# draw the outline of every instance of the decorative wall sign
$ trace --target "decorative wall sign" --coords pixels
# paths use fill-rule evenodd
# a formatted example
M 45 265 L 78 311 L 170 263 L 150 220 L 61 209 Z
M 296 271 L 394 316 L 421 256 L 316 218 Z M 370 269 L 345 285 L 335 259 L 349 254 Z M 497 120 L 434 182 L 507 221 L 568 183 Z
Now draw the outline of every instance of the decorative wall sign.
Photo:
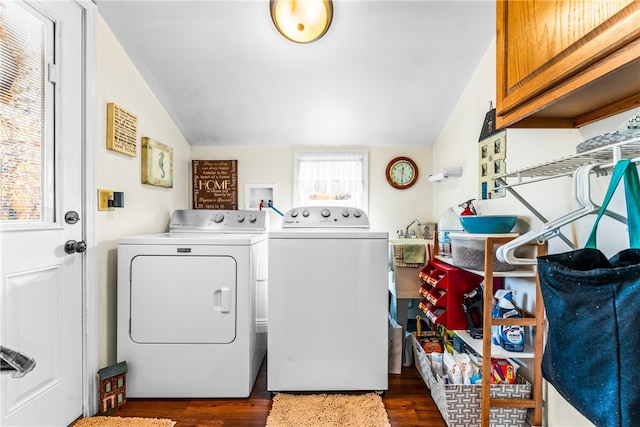
M 173 187 L 173 148 L 158 142 L 150 138 L 142 137 L 142 144 L 141 167 L 141 180 L 143 184 L 147 184 L 171 188 Z
M 237 166 L 237 160 L 192 160 L 193 182 L 193 209 L 217 209 L 238 210 L 238 194 L 237 187 L 238 183 Z
M 107 103 L 107 141 L 106 145 L 108 149 L 133 157 L 137 157 L 138 121 L 138 116 L 128 111 L 114 103 Z
M 506 130 L 495 134 L 479 142 L 479 190 L 478 199 L 488 199 L 505 197 L 505 189 L 496 189 L 495 177 L 506 173 Z

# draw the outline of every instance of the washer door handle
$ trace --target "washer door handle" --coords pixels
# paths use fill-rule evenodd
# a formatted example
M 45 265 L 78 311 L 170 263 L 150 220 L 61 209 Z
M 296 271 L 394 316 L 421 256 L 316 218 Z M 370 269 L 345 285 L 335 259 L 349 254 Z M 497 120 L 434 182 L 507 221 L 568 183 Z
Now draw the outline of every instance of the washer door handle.
M 226 287 L 214 291 L 214 309 L 223 313 L 227 313 L 231 311 L 231 289 Z

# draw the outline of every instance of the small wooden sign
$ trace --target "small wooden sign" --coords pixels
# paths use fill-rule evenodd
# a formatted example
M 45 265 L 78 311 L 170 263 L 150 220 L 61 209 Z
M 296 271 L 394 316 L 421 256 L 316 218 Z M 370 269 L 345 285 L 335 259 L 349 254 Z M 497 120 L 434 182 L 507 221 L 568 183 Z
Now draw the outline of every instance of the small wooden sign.
M 237 160 L 192 160 L 193 182 L 193 209 L 213 209 L 238 210 L 238 195 L 237 186 L 238 182 L 237 169 Z
M 128 111 L 114 103 L 107 103 L 107 141 L 106 145 L 108 149 L 133 157 L 137 156 L 138 120 L 138 116 Z
M 141 180 L 143 184 L 147 184 L 171 188 L 173 187 L 173 148 L 147 137 L 142 137 L 141 172 Z

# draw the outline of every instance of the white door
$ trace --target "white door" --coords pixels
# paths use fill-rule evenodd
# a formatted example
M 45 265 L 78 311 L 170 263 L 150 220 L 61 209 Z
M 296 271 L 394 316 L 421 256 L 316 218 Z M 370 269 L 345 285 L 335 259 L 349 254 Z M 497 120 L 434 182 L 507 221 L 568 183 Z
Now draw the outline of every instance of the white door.
M 0 0 L 1 56 L 0 105 L 2 157 L 1 184 L 2 188 L 1 227 L 0 339 L 2 363 L 0 379 L 0 426 L 66 426 L 82 414 L 83 396 L 83 302 L 83 260 L 82 245 L 65 249 L 66 241 L 82 242 L 85 229 L 82 194 L 83 76 L 83 10 L 73 1 L 24 2 Z

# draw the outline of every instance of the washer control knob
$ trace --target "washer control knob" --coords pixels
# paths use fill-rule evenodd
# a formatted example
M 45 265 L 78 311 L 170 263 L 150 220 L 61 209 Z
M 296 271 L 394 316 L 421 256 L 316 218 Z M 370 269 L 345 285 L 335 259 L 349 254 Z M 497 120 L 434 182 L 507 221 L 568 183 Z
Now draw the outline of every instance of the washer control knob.
M 257 218 L 255 214 L 250 214 L 249 216 L 249 220 L 251 223 L 256 222 Z
M 355 210 L 353 215 L 357 218 L 360 218 L 361 216 L 361 212 L 359 210 Z
M 219 223 L 223 221 L 224 219 L 224 215 L 220 213 L 215 213 L 212 218 L 215 223 Z
M 348 210 L 344 209 L 346 210 L 343 210 L 342 215 L 343 217 L 348 218 L 350 214 Z
M 309 211 L 305 209 L 302 213 L 303 217 L 305 217 L 305 218 L 309 216 L 310 215 Z
M 330 210 L 325 208 L 321 210 L 321 216 L 325 218 L 329 217 L 331 214 Z
M 245 220 L 245 216 L 242 214 L 238 214 L 236 218 L 239 223 L 241 223 Z
M 298 212 L 294 210 L 292 210 L 290 214 L 292 218 L 296 218 L 298 216 Z

